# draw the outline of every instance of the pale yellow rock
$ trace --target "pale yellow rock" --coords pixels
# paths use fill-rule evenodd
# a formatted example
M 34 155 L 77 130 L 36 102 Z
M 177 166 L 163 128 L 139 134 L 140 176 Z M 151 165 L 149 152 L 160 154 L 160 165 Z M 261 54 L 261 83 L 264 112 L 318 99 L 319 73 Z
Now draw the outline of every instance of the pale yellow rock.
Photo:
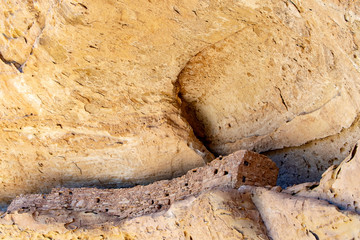
M 353 149 L 350 155 L 338 166 L 335 165 L 329 168 L 323 175 L 320 183 L 307 184 L 291 187 L 285 190 L 288 192 L 296 195 L 322 199 L 330 202 L 343 209 L 354 211 L 360 214 L 360 175 L 358 174 L 360 170 L 360 155 L 358 147 L 360 143 L 359 141 Z
M 359 135 L 360 9 L 360 1 L 270 0 L 153 1 L 55 0 L 21 1 L 12 0 L 0 2 L 0 205 L 7 203 L 17 195 L 24 193 L 46 192 L 55 186 L 93 186 L 110 187 L 127 186 L 177 176 L 214 158 L 197 137 L 215 153 L 226 154 L 242 148 L 266 151 L 280 166 L 280 184 L 285 185 L 307 180 L 317 180 L 320 173 L 333 163 L 338 163 L 349 150 Z M 359 181 L 360 155 L 356 150 L 340 165 L 329 168 L 319 183 L 309 183 L 295 186 L 286 190 L 244 187 L 239 190 L 212 190 L 172 204 L 169 210 L 121 221 L 105 213 L 53 209 L 29 213 L 20 211 L 4 214 L 0 220 L 0 239 L 277 239 L 360 239 Z M 72 223 L 82 219 L 94 224 L 90 227 L 73 227 Z M 229 171 L 221 171 L 226 177 Z
M 260 213 L 263 220 L 268 230 L 269 236 L 274 240 L 281 240 L 286 239 L 290 240 L 307 239 L 322 239 L 326 240 L 358 239 L 360 238 L 360 215 L 353 212 L 345 211 L 341 211 L 335 206 L 330 204 L 326 201 L 303 197 L 293 196 L 289 194 L 266 190 L 267 189 L 258 188 L 254 191 L 252 199 Z
M 208 2 L 193 0 L 184 2 L 132 1 L 48 1 L 8 1 L 0 3 L 0 50 L 1 54 L 0 69 L 0 146 L 0 168 L 2 172 L 0 179 L 0 203 L 8 202 L 18 194 L 49 191 L 53 186 L 124 186 L 177 176 L 212 159 L 211 155 L 195 137 L 189 124 L 181 117 L 177 97 L 174 91 L 174 84 L 180 71 L 191 57 L 205 47 L 239 30 L 242 25 L 239 18 L 244 12 L 240 6 L 234 5 L 235 1 L 214 1 Z
M 301 7 L 308 9 L 300 12 L 296 3 L 263 1 L 260 6 L 253 8 L 251 14 L 244 16 L 246 20 L 243 28 L 231 36 L 205 49 L 198 54 L 187 64 L 179 78 L 180 92 L 188 107 L 196 112 L 196 116 L 204 125 L 206 140 L 210 142 L 209 147 L 219 153 L 228 153 L 240 148 L 251 148 L 261 151 L 291 146 L 299 146 L 311 140 L 325 137 L 337 133 L 343 128 L 347 128 L 355 120 L 359 107 L 356 101 L 358 94 L 358 88 L 353 89 L 349 86 L 357 86 L 358 67 L 347 51 L 352 52 L 357 43 L 353 40 L 350 28 L 340 14 L 322 4 L 311 1 L 302 1 Z M 328 24 L 336 22 L 329 30 Z M 346 11 L 338 6 L 338 10 Z
M 232 35 L 203 50 L 188 62 L 179 77 L 178 84 L 179 92 L 183 100 L 183 110 L 189 114 L 188 118 L 198 136 L 203 139 L 210 149 L 219 154 L 227 154 L 239 149 L 250 149 L 262 152 L 270 150 L 301 146 L 311 141 L 337 135 L 357 122 L 359 111 L 359 86 L 358 82 L 360 66 L 358 52 L 359 39 L 353 36 L 359 33 L 359 24 L 345 18 L 351 12 L 353 19 L 359 19 L 359 2 L 341 3 L 307 0 L 303 1 L 252 1 L 242 5 L 249 9 L 249 14 L 243 16 L 244 27 Z M 306 147 L 299 149 L 293 149 L 297 156 L 281 167 L 280 173 L 295 169 L 289 183 L 294 183 L 306 180 L 318 180 L 321 172 L 331 165 L 334 156 L 326 152 L 318 156 L 312 153 L 315 149 Z M 346 142 L 351 145 L 355 142 L 351 135 L 346 135 L 329 149 L 333 151 L 340 149 Z M 280 153 L 269 153 L 280 166 L 282 157 L 290 151 L 285 150 Z M 279 179 L 281 185 L 286 185 L 285 180 L 288 176 Z M 303 150 L 307 152 L 305 162 L 302 158 Z M 303 167 L 308 161 L 310 166 Z
M 185 2 L 171 1 L 153 1 L 51 0 L 27 1 L 13 0 L 0 3 L 0 171 L 0 204 L 7 203 L 17 195 L 24 193 L 46 192 L 55 186 L 127 186 L 177 176 L 212 159 L 212 155 L 193 134 L 189 121 L 206 144 L 216 153 L 228 153 L 243 148 L 261 151 L 301 146 L 308 141 L 336 135 L 353 124 L 359 111 L 359 75 L 360 53 L 358 49 L 360 28 L 358 2 L 282 1 L 189 0 Z M 299 155 L 279 169 L 283 173 L 286 168 L 296 169 L 291 175 L 292 183 L 317 178 L 320 172 L 330 164 L 330 153 L 315 157 L 305 146 L 311 163 L 308 169 L 302 168 L 304 163 Z M 182 114 L 178 89 L 182 99 L 194 106 L 195 114 L 184 107 Z M 346 140 L 352 146 L 353 139 L 347 135 L 333 147 L 340 149 Z
M 337 165 L 350 154 L 353 146 L 358 141 L 360 134 L 360 118 L 358 117 L 350 128 L 344 129 L 339 133 L 322 139 L 311 141 L 301 146 L 285 148 L 266 152 L 265 154 L 275 162 L 277 163 L 280 168 L 278 183 L 282 186 L 291 186 L 300 182 L 319 181 L 321 177 L 321 174 L 327 170 L 329 166 L 336 164 Z

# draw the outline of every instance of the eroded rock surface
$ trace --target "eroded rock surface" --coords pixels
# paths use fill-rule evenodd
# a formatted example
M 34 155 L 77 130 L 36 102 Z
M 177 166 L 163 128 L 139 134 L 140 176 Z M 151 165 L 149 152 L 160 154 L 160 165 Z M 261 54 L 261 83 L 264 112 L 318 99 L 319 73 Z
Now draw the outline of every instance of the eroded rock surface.
M 278 169 L 273 161 L 262 155 L 247 151 L 240 151 L 226 157 L 214 160 L 206 166 L 191 170 L 184 176 L 170 180 L 159 181 L 146 186 L 137 186 L 133 188 L 113 189 L 102 190 L 93 188 L 64 189 L 55 189 L 49 194 L 37 194 L 20 196 L 12 202 L 0 223 L 3 236 L 7 236 L 10 232 L 16 236 L 22 236 L 24 230 L 29 231 L 32 237 L 39 236 L 36 234 L 44 233 L 48 236 L 63 237 L 78 236 L 91 236 L 96 233 L 95 229 L 104 229 L 104 234 L 112 236 L 118 231 L 119 236 L 134 236 L 138 239 L 144 239 L 161 237 L 168 237 L 175 239 L 201 238 L 215 236 L 222 239 L 244 238 L 259 239 L 267 239 L 266 230 L 254 206 L 251 202 L 249 193 L 239 194 L 235 189 L 245 184 L 253 186 L 274 186 L 277 178 Z M 152 217 L 142 216 L 155 213 L 161 215 Z M 74 233 L 69 233 L 69 230 L 79 229 Z M 212 189 L 220 187 L 223 191 Z M 9 224 L 14 226 L 11 231 Z M 199 231 L 200 227 L 204 228 Z
M 214 154 L 227 154 L 243 148 L 259 151 L 278 150 L 267 154 L 280 166 L 279 184 L 283 185 L 319 179 L 320 173 L 333 163 L 338 163 L 347 153 L 354 140 L 346 129 L 357 124 L 359 109 L 359 49 L 359 3 L 355 1 L 253 1 L 217 0 L 205 1 L 191 0 L 181 3 L 177 1 L 147 1 L 53 0 L 26 1 L 14 0 L 0 3 L 0 146 L 0 168 L 3 173 L 0 177 L 0 201 L 2 205 L 22 193 L 48 192 L 55 186 L 77 187 L 84 186 L 119 187 L 151 182 L 155 180 L 176 177 L 211 160 L 213 156 L 196 137 L 201 138 Z M 330 151 L 321 152 L 307 144 L 328 137 L 335 139 Z M 291 169 L 292 173 L 285 173 L 285 169 Z M 331 153 L 339 150 L 336 156 Z
M 146 186 L 137 186 L 132 188 L 112 189 L 103 190 L 99 189 L 89 188 L 54 189 L 50 194 L 43 194 L 25 195 L 14 199 L 6 212 L 10 213 L 15 211 L 20 212 L 32 212 L 37 211 L 44 212 L 48 212 L 52 210 L 66 210 L 106 214 L 112 217 L 118 221 L 125 219 L 152 213 L 166 209 L 175 201 L 179 201 L 194 195 L 198 195 L 215 187 L 231 188 L 236 189 L 242 185 L 267 186 L 274 186 L 277 180 L 278 170 L 274 162 L 262 155 L 247 151 L 240 151 L 223 158 L 214 160 L 207 166 L 191 170 L 184 176 L 170 180 L 162 180 Z M 68 223 L 75 226 L 79 224 L 84 226 L 88 225 L 82 220 L 77 218 L 76 222 Z M 95 223 L 88 223 L 89 226 Z
M 185 115 L 194 128 L 195 132 L 212 151 L 218 154 L 228 154 L 238 149 L 249 149 L 261 152 L 279 149 L 284 151 L 270 152 L 269 155 L 280 167 L 281 176 L 278 183 L 284 186 L 311 180 L 319 180 L 321 173 L 332 164 L 337 164 L 348 154 L 347 150 L 333 154 L 347 144 L 352 146 L 356 141 L 346 129 L 359 122 L 359 73 L 360 65 L 359 58 L 359 1 L 306 1 L 250 1 L 251 3 L 240 2 L 249 12 L 243 16 L 242 28 L 230 36 L 204 49 L 189 61 L 179 76 L 178 82 L 179 94 L 183 100 L 182 107 Z M 334 136 L 336 143 L 327 146 L 325 152 L 321 152 L 306 143 L 324 138 Z M 339 138 L 335 136 L 346 134 Z M 286 173 L 288 169 L 293 173 Z
M 175 1 L 162 2 L 144 0 L 140 1 L 107 1 L 97 0 L 85 1 L 56 0 L 25 1 L 15 0 L 0 3 L 0 146 L 0 168 L 2 172 L 0 179 L 0 203 L 8 202 L 20 193 L 46 192 L 55 186 L 99 186 L 103 187 L 126 186 L 179 176 L 188 170 L 201 165 L 214 158 L 195 137 L 190 126 L 180 115 L 177 97 L 174 93 L 174 84 L 180 71 L 189 59 L 203 48 L 216 42 L 238 30 L 242 8 L 233 1 L 201 1 L 193 0 L 182 3 Z
M 56 189 L 49 195 L 27 195 L 19 197 L 12 203 L 7 213 L 0 218 L 0 238 L 9 239 L 70 239 L 74 238 L 86 239 L 173 239 L 271 239 L 275 240 L 294 239 L 360 239 L 360 216 L 355 207 L 342 204 L 357 198 L 358 190 L 356 186 L 343 187 L 340 181 L 350 180 L 358 186 L 359 154 L 350 155 L 339 167 L 332 167 L 325 173 L 321 183 L 311 183 L 299 185 L 283 190 L 279 186 L 270 188 L 258 185 L 273 184 L 276 180 L 276 169 L 273 169 L 274 164 L 264 156 L 246 151 L 242 151 L 222 159 L 218 159 L 205 167 L 192 170 L 182 177 L 168 181 L 160 181 L 153 184 L 127 189 L 102 190 L 98 189 Z M 337 196 L 327 194 L 327 199 L 322 199 L 316 193 L 328 186 L 334 186 L 333 191 L 337 193 L 341 203 L 337 202 Z M 239 189 L 234 189 L 248 171 L 253 173 L 251 179 L 258 179 L 247 183 L 252 185 L 241 185 Z M 161 209 L 151 207 L 160 203 L 165 205 Z M 147 202 L 149 193 L 155 202 Z M 344 174 L 338 173 L 340 168 L 344 170 Z M 232 169 L 225 175 L 220 173 Z M 140 203 L 139 196 L 145 201 Z M 173 200 L 167 205 L 171 196 Z M 332 176 L 339 176 L 335 180 Z
M 338 166 L 335 165 L 329 168 L 323 175 L 320 183 L 309 183 L 291 187 L 286 190 L 287 192 L 297 196 L 303 196 L 322 199 L 330 202 L 343 209 L 354 211 L 360 214 L 360 184 L 359 186 L 360 176 L 358 172 L 360 169 L 360 155 L 358 147 L 359 147 L 360 141 L 359 141 L 352 150 L 350 155 Z

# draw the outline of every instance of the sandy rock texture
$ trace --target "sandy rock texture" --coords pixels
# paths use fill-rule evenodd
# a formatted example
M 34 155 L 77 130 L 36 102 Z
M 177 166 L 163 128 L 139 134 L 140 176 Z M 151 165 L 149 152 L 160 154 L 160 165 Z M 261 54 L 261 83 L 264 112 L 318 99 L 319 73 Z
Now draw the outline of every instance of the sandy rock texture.
M 213 153 L 225 155 L 240 149 L 250 149 L 266 153 L 281 167 L 278 183 L 284 186 L 299 182 L 318 180 L 321 172 L 333 163 L 337 163 L 346 156 L 355 140 L 353 136 L 358 133 L 359 91 L 359 1 L 281 1 L 189 0 L 184 2 L 143 0 L 138 1 L 68 0 L 51 0 L 27 1 L 14 0 L 0 2 L 0 171 L 0 205 L 8 202 L 21 193 L 49 192 L 51 188 L 58 186 L 75 187 L 86 186 L 114 187 L 135 185 L 178 176 L 213 159 Z M 315 146 L 328 143 L 326 152 Z
M 189 1 L 182 3 L 175 1 L 104 1 L 100 0 L 84 1 L 57 0 L 23 1 L 1 1 L 0 8 L 0 145 L 0 168 L 2 172 L 0 179 L 0 202 L 7 202 L 20 193 L 45 192 L 56 186 L 125 186 L 178 176 L 190 169 L 202 165 L 213 157 L 197 139 L 188 123 L 181 117 L 177 97 L 174 93 L 174 84 L 179 73 L 189 59 L 203 48 L 238 30 L 239 16 L 244 12 L 232 1 Z
M 324 175 L 320 183 L 312 183 L 302 184 L 283 190 L 279 187 L 263 186 L 276 181 L 266 182 L 258 182 L 253 185 L 242 185 L 238 188 L 234 188 L 238 174 L 245 175 L 250 168 L 240 167 L 256 164 L 260 161 L 271 161 L 263 156 L 253 153 L 247 154 L 243 151 L 222 160 L 219 159 L 204 167 L 189 171 L 185 176 L 171 180 L 172 182 L 160 181 L 144 187 L 138 188 L 112 190 L 90 189 L 56 189 L 49 195 L 25 195 L 15 200 L 0 219 L 0 238 L 7 239 L 89 239 L 236 239 L 271 239 L 275 240 L 322 239 L 360 239 L 360 216 L 356 207 L 345 204 L 353 201 L 358 195 L 359 170 L 360 154 L 351 155 L 340 165 L 331 167 Z M 185 198 L 179 198 L 166 207 L 147 212 L 142 209 L 139 215 L 133 207 L 137 201 L 123 201 L 136 198 L 137 192 L 146 199 L 146 188 L 154 188 L 153 192 L 161 197 L 164 190 L 171 196 L 174 192 L 170 187 L 182 183 L 185 178 L 188 183 L 188 188 L 180 187 L 175 193 L 179 195 L 184 193 Z M 234 162 L 238 164 L 234 171 L 222 176 L 214 175 L 214 169 L 231 167 Z M 322 194 L 327 186 L 333 186 L 333 191 L 339 195 Z M 212 183 L 210 188 L 197 187 L 197 182 Z M 265 181 L 269 176 L 252 170 L 259 181 L 263 175 Z M 93 201 L 94 197 L 105 192 L 111 193 L 100 198 L 101 202 Z M 351 183 L 346 188 L 342 182 L 350 179 Z M 142 207 L 151 209 L 146 201 Z M 132 196 L 125 195 L 127 191 L 133 191 Z M 108 207 L 109 211 L 101 211 L 104 206 Z M 119 204 L 128 206 L 122 210 Z M 339 173 L 339 169 L 345 170 L 343 174 Z M 133 214 L 126 211 L 132 208 Z M 337 176 L 336 180 L 328 176 Z M 268 162 L 269 167 L 275 163 Z M 81 197 L 84 201 L 80 207 Z M 73 192 L 69 197 L 68 190 Z M 156 189 L 161 185 L 164 189 Z M 194 191 L 189 194 L 189 189 Z
M 334 205 L 330 204 L 326 201 L 310 198 L 294 196 L 287 194 L 259 188 L 254 191 L 252 200 L 260 213 L 268 231 L 268 235 L 274 240 L 280 240 L 287 239 L 291 240 L 302 239 L 329 239 L 360 239 L 360 216 L 354 212 L 340 210 Z
M 212 152 L 219 154 L 228 154 L 237 149 L 249 149 L 267 153 L 280 167 L 279 184 L 285 185 L 312 180 L 319 180 L 320 174 L 333 163 L 339 163 L 349 152 L 350 148 L 356 141 L 351 134 L 359 134 L 358 126 L 351 132 L 345 131 L 359 122 L 359 77 L 360 63 L 359 59 L 360 5 L 358 1 L 307 1 L 238 1 L 250 13 L 243 16 L 242 27 L 239 31 L 204 49 L 189 61 L 179 76 L 178 83 L 179 94 L 183 100 L 182 109 L 186 112 L 196 134 Z M 324 142 L 326 146 L 324 153 L 310 143 L 318 141 L 314 145 Z M 331 144 L 329 137 L 336 143 Z
M 360 141 L 358 141 L 351 153 L 341 164 L 332 166 L 324 173 L 320 182 L 318 183 L 306 183 L 290 187 L 285 192 L 298 196 L 309 197 L 321 199 L 328 201 L 342 209 L 354 211 L 360 214 L 360 185 L 359 187 L 360 176 L 356 173 L 360 168 L 360 155 L 358 147 L 359 147 Z

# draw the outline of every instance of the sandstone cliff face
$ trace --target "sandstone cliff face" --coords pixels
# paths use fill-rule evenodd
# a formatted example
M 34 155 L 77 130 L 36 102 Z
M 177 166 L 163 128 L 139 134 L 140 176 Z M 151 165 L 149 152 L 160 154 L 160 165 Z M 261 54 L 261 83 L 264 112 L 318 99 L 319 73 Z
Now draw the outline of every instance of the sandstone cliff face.
M 2 172 L 1 180 L 0 201 L 8 201 L 20 193 L 46 191 L 57 185 L 74 186 L 96 185 L 101 186 L 123 186 L 177 176 L 194 167 L 202 165 L 213 157 L 194 136 L 190 127 L 181 117 L 173 85 L 181 69 L 192 55 L 204 46 L 219 40 L 237 29 L 237 12 L 223 11 L 219 7 L 233 3 L 218 1 L 209 2 L 193 1 L 182 4 L 172 1 L 166 3 L 143 1 L 100 1 L 14 1 L 1 3 L 1 58 L 0 65 L 1 137 L 0 168 Z
M 284 149 L 266 153 L 280 165 L 281 173 L 278 184 L 287 185 L 306 180 L 317 180 L 320 172 L 330 166 L 333 162 L 337 163 L 346 156 L 356 140 L 351 136 L 360 134 L 358 126 L 351 132 L 345 131 L 353 125 L 358 125 L 359 103 L 359 33 L 359 2 L 340 3 L 321 1 L 251 1 L 242 6 L 250 12 L 243 17 L 239 31 L 209 47 L 205 48 L 189 61 L 179 76 L 179 92 L 183 100 L 183 110 L 191 114 L 189 118 L 197 134 L 212 151 L 219 154 L 228 154 L 237 149 L 250 149 L 261 152 L 279 149 Z M 324 142 L 327 146 L 325 152 L 320 152 L 315 145 Z M 327 137 L 336 141 L 331 147 Z
M 358 134 L 359 86 L 357 79 L 359 74 L 359 2 L 334 1 L 247 1 L 221 0 L 203 1 L 191 0 L 184 2 L 172 1 L 86 1 L 55 0 L 23 1 L 14 0 L 0 3 L 0 170 L 0 201 L 3 205 L 21 193 L 49 192 L 53 186 L 79 187 L 86 186 L 120 187 L 178 176 L 213 159 L 213 154 L 228 154 L 239 149 L 251 149 L 268 154 L 280 167 L 279 184 L 284 186 L 294 183 L 318 179 L 321 172 L 333 163 L 337 163 L 347 155 Z

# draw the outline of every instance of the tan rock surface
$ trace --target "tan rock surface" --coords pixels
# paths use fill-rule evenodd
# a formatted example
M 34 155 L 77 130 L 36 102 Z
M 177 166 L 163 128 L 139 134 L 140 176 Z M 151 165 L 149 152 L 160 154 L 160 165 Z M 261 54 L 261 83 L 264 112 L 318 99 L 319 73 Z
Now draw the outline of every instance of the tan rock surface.
M 300 147 L 269 154 L 280 166 L 281 175 L 287 170 L 295 169 L 295 173 L 279 179 L 281 185 L 286 185 L 286 179 L 290 179 L 290 184 L 306 180 L 318 180 L 321 172 L 331 165 L 335 156 L 325 152 L 318 156 L 312 152 L 317 150 L 304 144 L 331 136 L 335 136 L 358 122 L 359 106 L 359 91 L 360 87 L 358 82 L 360 65 L 358 54 L 360 26 L 359 1 L 345 3 L 307 0 L 305 1 L 252 1 L 243 5 L 249 9 L 249 14 L 243 16 L 243 27 L 237 32 L 221 41 L 204 49 L 188 62 L 179 77 L 178 83 L 179 93 L 183 101 L 182 107 L 197 134 L 214 153 L 227 154 L 237 149 L 250 149 L 261 152 L 290 147 Z M 339 139 L 331 150 L 338 151 L 346 142 L 352 146 L 355 140 L 348 134 Z M 288 153 L 296 158 L 289 158 L 287 164 L 281 165 L 281 158 Z M 306 153 L 305 162 L 302 157 L 304 149 Z M 336 154 L 341 159 L 345 155 Z
M 358 142 L 353 149 L 350 155 L 338 166 L 335 165 L 329 168 L 323 175 L 320 183 L 312 183 L 295 186 L 286 189 L 287 192 L 297 196 L 303 196 L 322 199 L 330 202 L 342 209 L 354 211 L 360 214 L 360 175 L 358 174 L 360 170 L 360 154 L 358 149 L 360 142 Z
M 360 155 L 356 148 L 349 150 L 359 136 L 360 8 L 360 1 L 268 0 L 155 1 L 51 0 L 26 1 L 12 0 L 0 2 L 0 205 L 4 205 L 21 193 L 39 193 L 17 197 L 0 219 L 0 239 L 281 239 L 360 239 L 359 181 Z M 278 187 L 270 189 L 264 187 L 275 184 L 277 172 L 275 164 L 265 157 L 244 151 L 214 161 L 208 166 L 200 168 L 214 157 L 206 148 L 217 154 L 228 154 L 240 149 L 250 149 L 267 153 L 280 167 L 279 184 L 284 186 L 308 180 L 318 180 L 321 172 L 351 152 L 349 157 L 339 165 L 328 169 L 319 183 L 308 183 L 294 186 L 283 191 Z M 174 177 L 150 185 L 124 189 L 68 188 L 55 189 L 49 194 L 40 194 L 56 186 L 75 187 L 93 186 L 110 187 L 129 186 Z M 175 179 L 194 167 L 200 167 L 181 177 Z M 262 187 L 244 186 L 236 190 L 242 183 Z
M 286 239 L 291 240 L 304 239 L 324 239 L 324 240 L 356 239 L 360 239 L 360 215 L 353 212 L 345 211 L 341 211 L 334 205 L 329 204 L 328 202 L 311 198 L 300 197 L 259 188 L 254 191 L 252 199 L 258 210 L 267 228 L 270 238 L 274 240 L 281 240 Z
M 358 114 L 359 34 L 359 2 L 274 1 L 192 0 L 181 3 L 177 1 L 102 1 L 98 0 L 72 1 L 27 1 L 13 0 L 0 3 L 0 146 L 0 168 L 3 173 L 0 177 L 0 202 L 5 203 L 22 193 L 47 192 L 54 186 L 127 186 L 177 176 L 212 159 L 212 155 L 194 135 L 188 121 L 213 152 L 225 154 L 244 148 L 262 151 L 292 147 L 296 149 L 268 153 L 281 168 L 280 183 L 284 185 L 318 178 L 320 172 L 337 160 L 329 153 L 318 152 L 304 143 L 337 134 L 353 124 Z M 330 147 L 334 151 L 353 144 L 354 139 L 343 131 L 343 135 Z M 341 159 L 348 149 L 346 148 L 336 158 Z M 305 162 L 299 154 L 306 150 Z M 294 169 L 291 174 L 286 174 L 283 169 Z M 286 164 L 281 164 L 282 159 L 287 153 Z
M 188 60 L 201 49 L 240 29 L 239 21 L 244 10 L 233 1 L 202 1 L 192 0 L 182 3 L 175 1 L 73 1 L 65 0 L 17 1 L 1 2 L 0 33 L 0 114 L 1 144 L 0 159 L 1 179 L 0 202 L 9 201 L 20 193 L 45 192 L 56 186 L 124 186 L 177 176 L 209 160 L 213 157 L 194 136 L 190 127 L 181 117 L 173 85 L 179 73 Z

